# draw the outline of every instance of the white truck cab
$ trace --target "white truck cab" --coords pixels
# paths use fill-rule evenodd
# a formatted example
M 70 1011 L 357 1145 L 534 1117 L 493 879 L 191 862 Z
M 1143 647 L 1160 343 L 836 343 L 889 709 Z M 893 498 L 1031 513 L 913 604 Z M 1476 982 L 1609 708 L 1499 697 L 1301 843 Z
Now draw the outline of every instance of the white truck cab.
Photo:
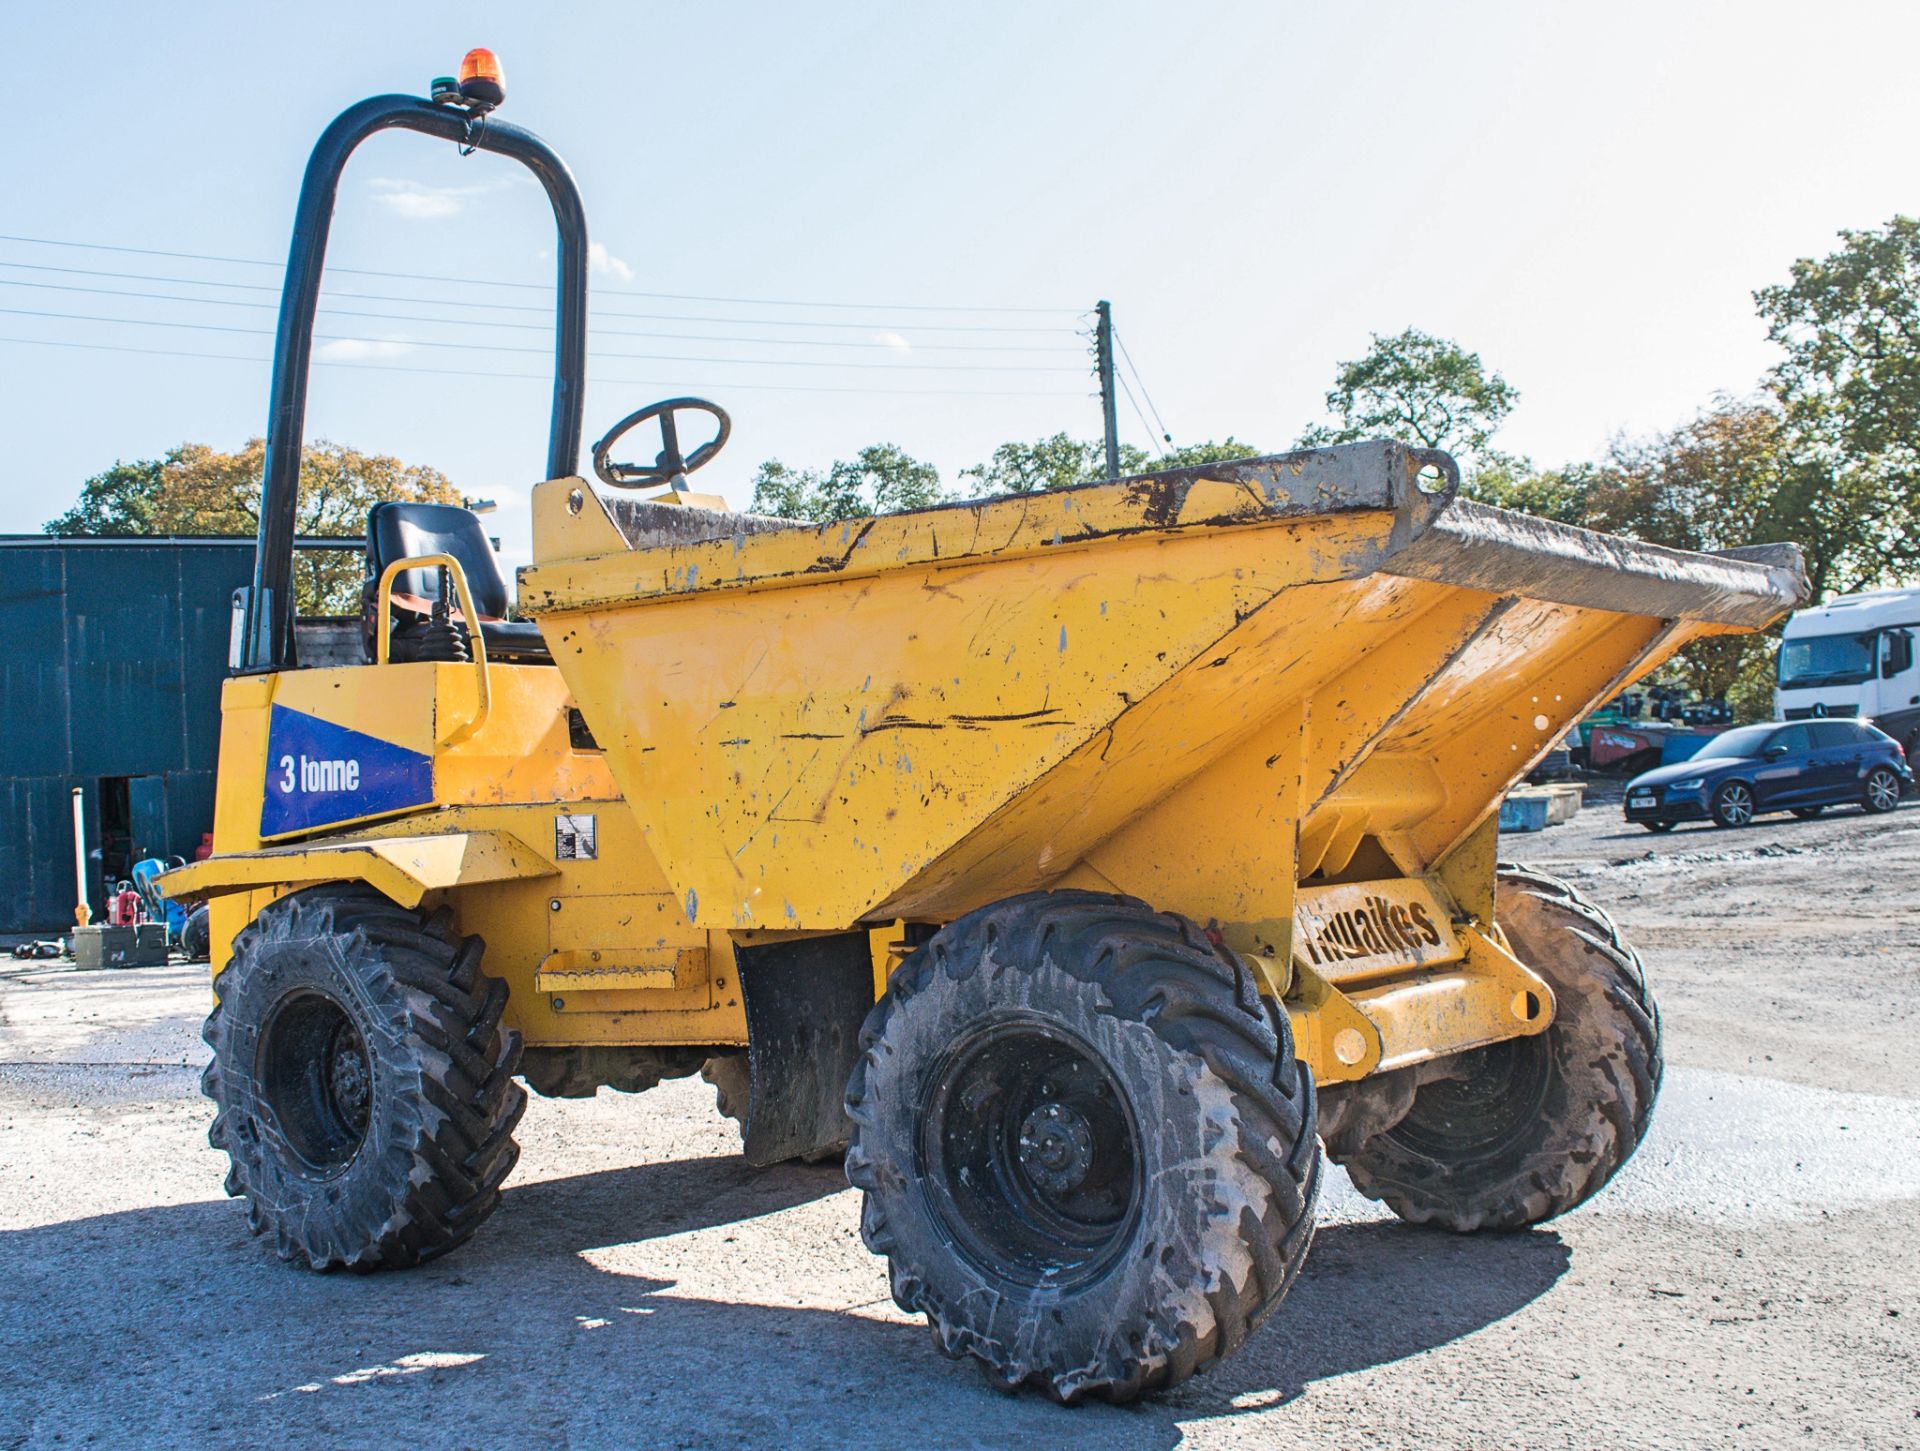
M 1920 660 L 1916 659 L 1915 637 L 1920 634 L 1920 589 L 1893 589 L 1840 597 L 1793 614 L 1786 624 L 1777 660 L 1776 714 L 1786 720 L 1835 717 L 1865 719 L 1902 743 L 1911 757 L 1920 746 Z

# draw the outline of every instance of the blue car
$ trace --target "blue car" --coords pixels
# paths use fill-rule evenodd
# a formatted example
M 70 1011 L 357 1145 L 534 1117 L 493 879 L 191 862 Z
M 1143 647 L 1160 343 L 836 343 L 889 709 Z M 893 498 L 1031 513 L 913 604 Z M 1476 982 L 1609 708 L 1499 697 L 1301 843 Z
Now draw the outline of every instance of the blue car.
M 1830 806 L 1854 804 L 1871 813 L 1891 812 L 1914 786 L 1914 777 L 1900 744 L 1876 728 L 1855 720 L 1819 720 L 1793 723 L 1765 723 L 1735 728 L 1714 738 L 1694 757 L 1643 773 L 1628 783 L 1624 803 L 1625 818 L 1660 833 L 1686 821 L 1710 821 L 1721 827 L 1740 828 L 1762 813 L 1787 811 L 1808 819 Z

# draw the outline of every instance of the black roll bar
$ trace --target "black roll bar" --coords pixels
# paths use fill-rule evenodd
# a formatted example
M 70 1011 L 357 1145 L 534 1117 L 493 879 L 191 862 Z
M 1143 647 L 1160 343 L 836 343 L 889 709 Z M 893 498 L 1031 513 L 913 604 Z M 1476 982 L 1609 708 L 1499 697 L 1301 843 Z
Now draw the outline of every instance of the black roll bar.
M 521 161 L 541 181 L 552 206 L 558 231 L 555 370 L 547 465 L 549 479 L 576 472 L 583 431 L 588 271 L 588 238 L 583 204 L 569 167 L 545 142 L 527 130 L 463 108 L 400 94 L 370 97 L 341 113 L 322 134 L 307 164 L 299 199 L 279 312 L 254 577 L 247 603 L 239 672 L 275 671 L 293 664 L 294 603 L 291 582 L 300 460 L 316 310 L 339 179 L 349 157 L 366 137 L 387 129 L 409 129 Z

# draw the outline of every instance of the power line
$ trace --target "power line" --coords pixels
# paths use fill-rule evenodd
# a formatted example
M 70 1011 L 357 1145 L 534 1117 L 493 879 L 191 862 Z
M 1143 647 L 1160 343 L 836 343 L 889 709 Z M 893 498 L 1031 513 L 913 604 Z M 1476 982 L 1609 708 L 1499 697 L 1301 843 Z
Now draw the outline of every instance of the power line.
M 681 313 L 637 312 L 591 305 L 590 315 L 635 320 L 863 331 L 888 330 L 886 321 L 840 322 L 819 320 L 713 316 Z M 28 263 L 0 259 L 0 268 L 58 274 L 278 294 L 281 288 L 274 284 L 240 282 Z M 449 304 L 472 310 L 505 311 L 552 315 L 552 305 L 419 297 L 382 293 L 340 292 L 328 286 L 322 295 L 343 300 L 391 302 L 420 305 Z M 956 324 L 913 322 L 899 325 L 916 332 L 1050 335 L 1059 332 L 1059 325 Z
M 614 295 L 666 300 L 762 306 L 871 311 L 895 311 L 1078 316 L 1084 308 L 939 305 L 912 303 L 860 303 L 668 293 L 609 287 L 604 290 Z M 247 266 L 281 267 L 280 263 L 267 260 L 54 239 L 15 234 L 0 234 L 0 240 L 25 244 Z M 341 267 L 331 269 L 343 273 L 397 280 L 428 281 L 516 289 L 551 290 L 546 284 Z
M 1165 426 L 1140 373 L 1125 345 L 1124 341 L 1116 331 L 1115 340 L 1119 350 L 1147 402 L 1148 408 L 1152 410 L 1155 421 L 1160 424 L 1160 436 L 1171 442 L 1170 431 Z M 1146 421 L 1143 416 L 1142 421 L 1144 426 Z
M 817 339 L 771 338 L 737 335 L 720 335 L 597 327 L 594 335 L 738 343 L 782 347 L 848 348 L 919 351 L 1057 353 L 1065 351 L 1057 345 L 948 344 Z M 0 286 L 198 305 L 274 310 L 278 303 L 245 299 L 203 298 L 130 289 L 91 287 L 73 284 L 29 282 L 0 277 Z M 551 332 L 551 324 L 484 319 L 425 316 L 322 306 L 319 311 L 325 315 L 434 325 Z
M 1128 384 L 1124 374 L 1116 374 L 1121 387 L 1140 421 L 1156 454 L 1165 454 L 1158 436 L 1154 433 L 1134 396 L 1132 389 Z
M 1036 372 L 1082 372 L 1077 366 L 1021 364 L 839 362 L 816 360 L 707 357 L 593 350 L 597 356 L 613 359 L 774 367 L 861 369 L 909 368 L 923 371 Z M 217 324 L 114 317 L 41 310 L 0 307 L 0 315 L 260 336 L 274 336 L 274 329 L 236 327 Z M 430 340 L 401 340 L 314 333 L 315 341 L 541 355 L 548 355 L 552 349 L 491 343 L 467 343 Z
M 1080 392 L 1068 390 L 889 389 L 815 385 L 737 382 L 733 381 L 610 377 L 599 376 L 595 383 L 635 386 L 685 387 L 755 391 L 887 396 L 1032 398 L 1037 397 L 1082 397 Z M 121 344 L 104 344 L 0 335 L 0 343 L 208 361 L 242 362 L 265 368 L 271 364 L 271 358 L 177 350 L 137 348 Z M 401 365 L 314 359 L 315 365 L 353 371 L 382 371 L 438 377 L 465 377 L 510 380 L 551 381 L 545 373 L 449 368 L 424 368 Z

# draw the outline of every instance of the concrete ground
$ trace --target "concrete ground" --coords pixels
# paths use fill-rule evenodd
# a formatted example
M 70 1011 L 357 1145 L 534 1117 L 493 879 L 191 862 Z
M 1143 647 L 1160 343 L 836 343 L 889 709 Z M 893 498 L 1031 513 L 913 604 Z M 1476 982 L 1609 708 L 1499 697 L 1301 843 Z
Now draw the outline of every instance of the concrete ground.
M 836 1169 L 749 1170 L 697 1079 L 634 1098 L 533 1102 L 520 1131 L 525 1153 L 497 1217 L 456 1254 L 409 1274 L 316 1276 L 278 1263 L 219 1189 L 225 1163 L 205 1145 L 210 1109 L 198 1096 L 202 970 L 178 967 L 89 976 L 44 963 L 0 967 L 0 1448 L 111 1444 L 479 1447 L 624 1446 L 1495 1447 L 1920 1446 L 1920 1007 L 1920 809 L 1648 836 L 1598 805 L 1569 825 L 1506 843 L 1512 856 L 1559 871 L 1613 911 L 1643 949 L 1665 1010 L 1670 1068 L 1650 1139 L 1612 1187 L 1576 1212 L 1527 1234 L 1466 1238 L 1403 1228 L 1332 1173 L 1310 1262 L 1285 1306 L 1235 1359 L 1168 1395 L 1130 1408 L 1065 1409 L 991 1389 L 892 1309 L 881 1265 L 859 1245 L 857 1198 Z

